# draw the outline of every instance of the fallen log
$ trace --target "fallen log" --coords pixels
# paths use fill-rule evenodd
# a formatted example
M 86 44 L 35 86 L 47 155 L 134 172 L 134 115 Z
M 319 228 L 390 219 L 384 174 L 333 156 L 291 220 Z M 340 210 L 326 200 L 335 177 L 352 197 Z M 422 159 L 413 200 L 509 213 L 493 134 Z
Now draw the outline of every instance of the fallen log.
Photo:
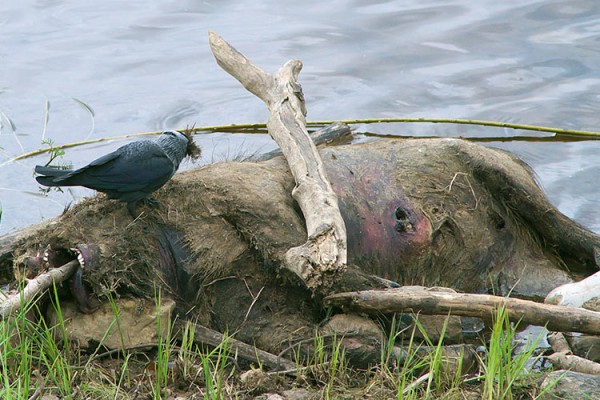
M 219 65 L 242 84 L 245 88 L 265 102 L 270 113 L 267 125 L 270 134 L 280 147 L 289 165 L 296 184 L 292 194 L 302 210 L 306 223 L 308 240 L 305 244 L 288 249 L 282 265 L 299 276 L 308 288 L 315 290 L 331 287 L 346 269 L 347 255 L 346 228 L 338 206 L 337 197 L 327 177 L 323 163 L 316 147 L 307 132 L 305 117 L 306 111 L 301 86 L 296 80 L 303 64 L 298 60 L 289 61 L 274 75 L 269 74 L 254 64 L 211 30 L 209 36 L 210 47 Z
M 455 315 L 477 317 L 487 320 L 492 319 L 500 308 L 504 307 L 510 320 L 524 324 L 544 326 L 553 331 L 568 332 L 572 331 L 591 334 L 600 334 L 600 313 L 583 309 L 537 303 L 533 301 L 489 295 L 430 291 L 424 288 L 405 287 L 396 289 L 371 290 L 333 294 L 324 298 L 324 304 L 373 314 L 407 312 L 437 315 Z

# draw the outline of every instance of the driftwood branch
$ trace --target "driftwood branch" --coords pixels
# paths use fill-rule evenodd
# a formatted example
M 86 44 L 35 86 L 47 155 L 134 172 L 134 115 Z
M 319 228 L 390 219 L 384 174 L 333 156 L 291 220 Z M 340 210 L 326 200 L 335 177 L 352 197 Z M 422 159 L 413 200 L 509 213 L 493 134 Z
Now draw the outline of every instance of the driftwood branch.
M 596 312 L 582 309 L 544 304 L 526 300 L 488 295 L 429 291 L 424 288 L 415 291 L 415 287 L 383 290 L 372 290 L 333 294 L 324 299 L 325 305 L 334 306 L 376 314 L 402 312 L 411 312 L 432 315 L 455 315 L 477 317 L 488 320 L 494 316 L 499 308 L 504 306 L 511 321 L 540 326 L 545 326 L 552 331 L 568 332 L 572 331 L 600 335 L 600 312 Z
M 593 375 L 600 375 L 600 364 L 575 355 L 563 353 L 554 353 L 547 357 L 549 361 L 553 364 L 555 368 L 569 370 L 582 373 Z
M 577 372 L 595 375 L 600 375 L 600 364 L 590 360 L 572 354 L 571 350 L 567 341 L 562 333 L 558 332 L 552 332 L 548 334 L 548 341 L 555 352 L 546 358 L 558 369 L 565 369 Z
M 285 369 L 291 369 L 296 368 L 296 364 L 286 358 L 278 356 L 256 348 L 239 340 L 230 337 L 226 338 L 224 334 L 198 324 L 192 324 L 194 331 L 194 341 L 216 347 L 226 340 L 232 352 L 242 358 L 251 362 L 257 361 L 269 368 L 276 370 Z M 185 321 L 180 321 L 177 327 L 181 333 L 185 328 Z
M 67 279 L 75 272 L 79 265 L 78 260 L 73 260 L 58 268 L 52 269 L 47 272 L 40 275 L 33 279 L 29 280 L 22 292 L 14 295 L 4 300 L 0 304 L 0 317 L 5 318 L 7 317 L 18 309 L 24 304 L 32 300 L 37 295 L 50 287 L 54 284 L 57 284 Z
M 304 245 L 290 249 L 286 254 L 283 261 L 284 267 L 292 271 L 300 277 L 307 286 L 313 290 L 331 286 L 346 269 L 347 255 L 346 230 L 338 205 L 337 198 L 327 178 L 321 158 L 306 129 L 305 108 L 302 91 L 297 79 L 302 66 L 301 61 L 288 61 L 274 76 L 256 66 L 214 32 L 209 32 L 210 47 L 219 65 L 265 103 L 270 113 L 267 125 L 270 134 L 280 147 L 287 160 L 297 185 L 292 194 L 302 210 L 306 221 L 308 240 Z
M 554 289 L 546 296 L 545 303 L 559 305 L 574 307 L 582 307 L 587 302 L 595 298 L 600 298 L 600 272 L 598 272 L 580 281 L 567 284 L 558 287 Z
M 562 353 L 571 354 L 572 352 L 568 342 L 562 332 L 548 332 L 547 339 L 552 349 L 556 353 Z

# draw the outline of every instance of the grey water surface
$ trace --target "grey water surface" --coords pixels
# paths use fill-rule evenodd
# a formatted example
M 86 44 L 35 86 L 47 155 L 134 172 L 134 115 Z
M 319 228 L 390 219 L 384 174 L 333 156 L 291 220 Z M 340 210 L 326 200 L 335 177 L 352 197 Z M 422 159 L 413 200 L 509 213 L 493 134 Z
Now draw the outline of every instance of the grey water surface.
M 217 66 L 207 46 L 207 31 L 211 28 L 263 68 L 273 72 L 288 59 L 301 59 L 305 65 L 300 77 L 307 103 L 309 120 L 397 117 L 470 118 L 600 131 L 600 2 L 593 0 L 511 0 L 285 1 L 101 0 L 1 0 L 0 5 L 0 201 L 2 212 L 0 234 L 55 216 L 67 205 L 93 192 L 76 188 L 42 197 L 32 176 L 34 164 L 47 162 L 47 154 L 10 163 L 12 157 L 41 147 L 43 136 L 59 144 L 130 133 L 197 126 L 266 121 L 266 107 Z M 600 141 L 499 141 L 485 143 L 511 150 L 532 165 L 551 200 L 564 213 L 596 232 L 600 232 Z M 526 134 L 539 137 L 547 134 L 447 124 L 380 124 L 355 126 L 356 130 L 388 135 L 493 137 L 504 138 Z M 206 155 L 199 164 L 276 147 L 266 135 L 217 134 L 196 136 Z M 64 159 L 78 167 L 123 144 L 124 140 L 68 149 Z M 44 132 L 47 103 L 49 120 Z M 80 102 L 92 108 L 94 116 Z

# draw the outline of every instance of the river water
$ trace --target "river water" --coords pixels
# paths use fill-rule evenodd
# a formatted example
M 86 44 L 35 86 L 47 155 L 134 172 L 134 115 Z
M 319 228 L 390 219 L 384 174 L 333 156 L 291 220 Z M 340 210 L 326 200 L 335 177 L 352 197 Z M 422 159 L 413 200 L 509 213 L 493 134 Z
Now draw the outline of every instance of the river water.
M 300 77 L 307 103 L 309 120 L 397 117 L 470 118 L 600 131 L 600 2 L 593 0 L 482 0 L 314 1 L 184 0 L 124 1 L 4 0 L 0 1 L 0 203 L 3 209 L 0 234 L 55 216 L 68 204 L 92 192 L 76 189 L 41 197 L 33 175 L 33 165 L 47 161 L 47 155 L 7 163 L 7 159 L 41 147 L 42 137 L 60 144 L 137 132 L 184 128 L 188 123 L 198 126 L 266 121 L 266 107 L 217 66 L 207 46 L 207 31 L 212 28 L 261 67 L 273 72 L 288 59 L 301 59 L 305 65 Z M 514 135 L 546 136 L 513 130 L 440 124 L 383 124 L 355 126 L 357 130 L 389 135 L 495 137 L 505 139 L 485 143 L 511 150 L 532 165 L 552 202 L 565 213 L 596 232 L 600 232 L 600 141 L 504 141 Z M 204 163 L 234 156 L 240 152 L 268 151 L 275 147 L 267 136 L 222 134 L 198 135 L 197 140 L 204 148 Z M 63 159 L 79 166 L 125 143 L 118 141 L 68 149 Z

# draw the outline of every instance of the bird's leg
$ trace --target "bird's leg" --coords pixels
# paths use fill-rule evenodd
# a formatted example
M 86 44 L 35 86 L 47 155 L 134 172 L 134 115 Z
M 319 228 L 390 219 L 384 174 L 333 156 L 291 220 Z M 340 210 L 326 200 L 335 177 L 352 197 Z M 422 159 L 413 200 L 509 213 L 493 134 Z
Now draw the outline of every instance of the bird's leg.
M 138 201 L 136 200 L 137 201 L 129 202 L 127 204 L 127 209 L 129 213 L 132 217 L 134 219 L 136 219 L 138 215 L 136 211 L 136 209 Z
M 160 203 L 156 200 L 149 197 L 148 197 L 138 200 L 130 202 L 127 203 L 127 208 L 130 214 L 134 219 L 138 217 L 138 215 L 136 211 L 137 206 L 139 202 L 143 202 L 146 205 L 153 208 L 158 208 L 160 207 Z

